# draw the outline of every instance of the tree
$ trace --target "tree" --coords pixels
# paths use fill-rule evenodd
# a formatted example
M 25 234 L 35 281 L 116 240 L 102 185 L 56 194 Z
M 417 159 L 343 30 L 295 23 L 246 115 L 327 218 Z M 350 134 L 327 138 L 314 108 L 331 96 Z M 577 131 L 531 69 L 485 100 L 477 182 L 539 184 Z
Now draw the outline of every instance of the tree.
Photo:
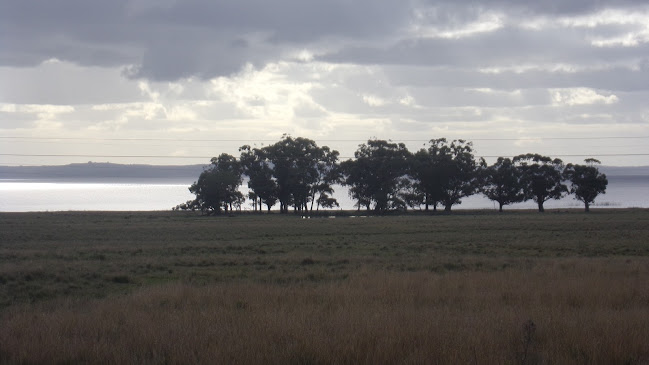
M 425 196 L 426 211 L 431 203 L 436 211 L 437 203 L 442 203 L 446 211 L 450 211 L 453 205 L 461 204 L 461 199 L 474 194 L 479 189 L 478 168 L 484 164 L 484 160 L 476 160 L 473 154 L 472 143 L 464 140 L 454 140 L 449 143 L 445 138 L 430 140 L 428 148 L 418 151 L 414 156 L 412 164 L 413 174 L 419 182 L 419 186 Z
M 350 187 L 350 195 L 358 201 L 359 210 L 362 205 L 369 210 L 372 203 L 374 203 L 374 209 L 380 213 L 402 205 L 398 195 L 399 180 L 406 175 L 408 171 L 409 152 L 403 143 L 393 143 L 383 140 L 371 139 L 365 144 L 361 144 L 355 153 L 355 160 L 346 161 L 343 165 L 343 172 L 345 176 L 344 183 Z
M 313 140 L 301 137 L 295 138 L 285 135 L 275 144 L 262 148 L 264 159 L 272 166 L 273 178 L 277 185 L 277 197 L 280 202 L 280 209 L 281 213 L 287 213 L 289 205 L 293 205 L 296 211 L 307 211 L 310 203 L 317 193 L 322 194 L 332 190 L 328 184 L 329 180 L 328 172 L 336 169 L 338 151 L 330 151 L 328 147 L 319 148 Z
M 608 181 L 605 174 L 600 173 L 596 165 L 602 163 L 598 160 L 590 158 L 585 160 L 587 165 L 578 165 L 568 164 L 563 172 L 566 180 L 570 181 L 571 185 L 569 190 L 571 194 L 575 194 L 575 198 L 585 203 L 585 211 L 589 212 L 591 204 L 599 194 L 605 194 Z
M 184 203 L 179 204 L 171 209 L 174 211 L 181 210 L 191 210 L 192 212 L 200 208 L 196 199 L 192 200 L 189 200 Z
M 492 165 L 481 171 L 481 192 L 488 198 L 499 203 L 499 212 L 503 212 L 503 206 L 518 202 L 522 202 L 525 198 L 523 191 L 522 178 L 521 170 L 508 158 L 499 157 L 497 161 Z
M 563 179 L 563 170 L 564 166 L 562 160 L 557 158 L 555 159 L 537 154 L 524 154 L 513 157 L 514 164 L 521 169 L 522 175 L 521 181 L 526 200 L 531 199 L 537 203 L 539 212 L 544 212 L 544 202 L 551 199 L 560 199 L 567 191 L 567 187 L 562 183 Z
M 232 156 L 228 154 L 222 154 L 211 159 L 211 164 L 200 174 L 199 179 L 190 186 L 189 191 L 197 196 L 193 205 L 198 207 L 204 212 L 220 214 L 222 209 L 226 211 L 231 210 L 236 206 L 239 206 L 243 200 L 243 195 L 237 190 L 242 182 L 242 169 L 240 163 Z
M 249 145 L 245 145 L 239 148 L 241 155 L 240 159 L 243 169 L 244 174 L 248 177 L 248 186 L 251 191 L 248 196 L 254 201 L 254 209 L 257 210 L 257 205 L 262 211 L 262 204 L 266 205 L 269 211 L 277 203 L 277 185 L 273 178 L 273 171 L 265 157 L 264 151 L 256 148 L 252 149 Z
M 432 205 L 434 211 L 437 211 L 437 207 L 442 198 L 442 175 L 437 172 L 435 167 L 436 165 L 435 156 L 427 149 L 421 149 L 415 153 L 411 159 L 411 173 L 416 181 L 415 186 L 423 195 L 423 203 L 425 206 L 425 211 L 429 211 L 429 206 Z
M 359 210 L 364 207 L 369 211 L 371 206 L 372 200 L 370 190 L 370 175 L 366 173 L 367 169 L 367 161 L 363 160 L 362 161 L 350 159 L 342 162 L 340 165 L 340 169 L 343 176 L 343 184 L 349 187 L 349 196 L 356 201 L 355 207 Z
M 399 194 L 398 196 L 403 203 L 404 207 L 416 209 L 421 209 L 421 205 L 425 203 L 425 195 L 418 186 L 417 182 L 412 179 L 408 177 L 406 177 L 399 180 Z
M 336 199 L 331 197 L 325 193 L 322 193 L 317 200 L 318 207 L 328 208 L 328 209 L 340 206 Z
M 338 163 L 339 152 L 335 150 L 331 150 L 326 145 L 320 148 L 322 153 L 316 164 L 317 175 L 316 173 L 314 182 L 311 186 L 311 203 L 310 210 L 313 211 L 314 202 L 317 204 L 316 209 L 318 209 L 321 205 L 324 208 L 331 208 L 339 205 L 336 199 L 330 196 L 334 191 L 333 184 L 342 182 L 340 166 Z M 315 198 L 317 194 L 319 198 Z

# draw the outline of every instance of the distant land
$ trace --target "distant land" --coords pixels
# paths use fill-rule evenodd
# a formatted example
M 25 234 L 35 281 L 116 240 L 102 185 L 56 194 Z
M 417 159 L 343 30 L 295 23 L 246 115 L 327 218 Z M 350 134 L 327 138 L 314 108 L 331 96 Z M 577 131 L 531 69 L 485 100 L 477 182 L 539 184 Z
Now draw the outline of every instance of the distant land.
M 69 181 L 106 181 L 104 182 L 131 180 L 162 180 L 188 182 L 190 183 L 196 180 L 206 165 L 158 165 L 101 163 L 89 162 L 55 166 L 0 166 L 0 180 L 26 180 Z M 630 167 L 614 166 L 600 166 L 599 169 L 609 177 L 645 177 L 649 179 L 649 166 L 634 166 Z
M 150 179 L 189 182 L 195 181 L 203 170 L 206 165 L 156 165 L 134 164 L 122 164 L 89 162 L 55 166 L 0 166 L 0 179 L 11 180 L 37 180 L 60 181 L 102 181 L 145 180 Z

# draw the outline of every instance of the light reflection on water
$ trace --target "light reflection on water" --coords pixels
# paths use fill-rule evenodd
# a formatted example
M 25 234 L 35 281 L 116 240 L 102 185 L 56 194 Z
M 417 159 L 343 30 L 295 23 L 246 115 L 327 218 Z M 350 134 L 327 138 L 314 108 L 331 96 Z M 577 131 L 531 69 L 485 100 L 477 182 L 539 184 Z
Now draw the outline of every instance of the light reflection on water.
M 177 184 L 108 183 L 53 183 L 31 182 L 0 182 L 0 211 L 51 211 L 84 210 L 106 210 L 110 211 L 131 210 L 169 210 L 174 206 L 193 198 L 192 194 L 188 190 L 189 185 Z
M 170 183 L 162 181 L 142 181 L 110 183 L 35 182 L 31 181 L 0 180 L 0 211 L 64 211 L 73 210 L 90 211 L 94 210 L 127 211 L 167 210 L 194 197 L 188 190 L 190 183 Z M 615 208 L 636 207 L 649 208 L 649 176 L 633 176 L 629 177 L 610 177 L 606 195 L 598 196 L 593 207 L 608 207 Z M 479 194 L 464 199 L 461 205 L 454 206 L 453 209 L 496 209 L 498 205 Z M 545 203 L 546 209 L 561 208 L 576 208 L 583 207 L 582 203 L 569 196 L 558 201 L 552 200 Z M 337 186 L 334 196 L 340 204 L 340 209 L 355 209 L 354 202 L 348 197 L 348 191 L 345 187 Z M 536 209 L 536 204 L 531 201 L 510 206 L 506 206 L 505 209 Z M 246 210 L 252 210 L 251 204 L 247 201 L 242 208 Z M 245 182 L 241 190 L 246 197 L 247 190 Z

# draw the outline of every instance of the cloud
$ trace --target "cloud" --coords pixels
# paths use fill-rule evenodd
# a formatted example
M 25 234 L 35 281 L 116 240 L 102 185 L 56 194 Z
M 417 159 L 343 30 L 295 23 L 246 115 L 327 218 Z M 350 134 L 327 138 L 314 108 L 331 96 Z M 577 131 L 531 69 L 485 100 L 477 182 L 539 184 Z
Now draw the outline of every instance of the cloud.
M 121 68 L 128 77 L 156 80 L 174 80 L 193 77 L 205 79 L 235 74 L 249 63 L 257 68 L 293 57 L 306 62 L 315 59 L 342 62 L 381 64 L 401 63 L 482 65 L 510 64 L 536 58 L 550 62 L 568 61 L 576 57 L 605 56 L 611 52 L 589 50 L 583 40 L 587 36 L 593 44 L 613 48 L 619 44 L 630 46 L 646 43 L 647 6 L 641 1 L 618 1 L 614 4 L 581 0 L 574 1 L 524 2 L 510 0 L 456 1 L 392 0 L 377 2 L 371 0 L 345 1 L 257 0 L 225 1 L 191 0 L 183 1 L 121 0 L 97 2 L 79 0 L 45 1 L 32 0 L 18 1 L 2 0 L 0 41 L 3 51 L 0 55 L 0 66 L 34 66 L 53 58 L 79 65 Z M 598 30 L 612 24 L 622 26 L 618 34 L 599 36 Z M 547 32 L 525 31 L 524 25 L 537 20 Z M 548 20 L 560 15 L 559 21 Z
M 618 97 L 614 94 L 608 95 L 599 94 L 595 90 L 584 88 L 573 88 L 569 89 L 550 90 L 554 104 L 555 105 L 566 105 L 571 106 L 576 105 L 605 104 L 613 104 L 619 101 Z
M 116 103 L 143 100 L 141 94 L 133 87 L 134 83 L 120 76 L 120 67 L 87 67 L 52 59 L 46 61 L 33 67 L 0 67 L 0 102 L 23 104 L 87 104 L 112 102 Z
M 241 112 L 243 117 L 251 117 L 272 120 L 292 120 L 296 114 L 303 116 L 308 113 L 311 117 L 314 112 L 321 113 L 324 109 L 313 100 L 310 94 L 311 90 L 318 87 L 318 83 L 305 80 L 292 80 L 287 77 L 288 70 L 292 68 L 291 64 L 281 63 L 271 65 L 259 70 L 249 66 L 234 77 L 221 77 L 211 80 L 211 87 L 210 96 L 232 104 Z
M 362 0 L 351 2 L 339 0 L 323 2 L 284 0 L 270 2 L 261 0 L 223 1 L 196 0 L 163 2 L 118 0 L 97 3 L 77 0 L 65 0 L 56 2 L 27 0 L 18 2 L 2 0 L 0 43 L 3 47 L 0 64 L 14 66 L 34 66 L 48 59 L 53 58 L 88 66 L 124 66 L 128 76 L 164 80 L 172 80 L 192 76 L 208 78 L 236 73 L 247 63 L 261 67 L 270 61 L 278 61 L 282 55 L 296 51 L 309 50 L 312 46 L 325 47 L 330 40 L 353 39 L 379 40 L 391 34 L 407 21 L 410 9 L 406 4 L 395 1 L 376 3 L 370 0 Z
M 552 0 L 540 1 L 526 0 L 522 1 L 516 0 L 482 0 L 478 1 L 474 0 L 439 1 L 427 0 L 422 3 L 434 6 L 442 5 L 455 10 L 458 8 L 486 8 L 505 9 L 529 16 L 536 15 L 576 15 L 594 12 L 612 6 L 614 3 L 603 1 L 581 0 L 564 1 L 562 0 Z M 632 8 L 646 6 L 646 2 L 642 0 L 620 0 L 615 2 L 613 6 L 623 8 Z
M 362 100 L 367 104 L 373 107 L 375 107 L 382 106 L 386 104 L 386 101 L 379 97 L 372 95 L 362 95 Z
M 621 133 L 646 134 L 649 91 L 649 7 L 645 1 L 625 0 L 616 1 L 424 0 L 349 1 L 259 0 L 118 0 L 101 2 L 82 0 L 0 0 L 0 129 L 26 135 L 131 136 L 197 139 L 272 139 L 284 133 L 323 138 L 421 138 L 532 137 L 560 133 L 568 135 L 609 134 L 611 124 Z M 183 146 L 177 150 L 200 155 L 222 146 L 211 145 L 197 151 L 198 146 Z M 223 152 L 236 153 L 236 146 L 228 146 Z M 352 154 L 357 144 L 351 143 L 346 154 Z M 521 148 L 513 143 L 496 148 Z
M 649 74 L 644 66 L 627 66 L 603 65 L 599 67 L 575 66 L 573 70 L 555 70 L 544 65 L 533 66 L 518 72 L 515 68 L 504 67 L 496 71 L 490 71 L 478 69 L 443 67 L 425 67 L 417 65 L 395 65 L 383 67 L 384 74 L 389 83 L 396 86 L 405 87 L 438 87 L 489 88 L 499 90 L 533 89 L 583 87 L 598 89 L 628 91 L 638 91 L 649 90 Z
M 74 112 L 75 108 L 69 105 L 58 105 L 36 104 L 0 104 L 0 111 L 7 113 L 19 113 L 36 114 L 39 119 L 51 119 L 62 113 L 69 113 Z

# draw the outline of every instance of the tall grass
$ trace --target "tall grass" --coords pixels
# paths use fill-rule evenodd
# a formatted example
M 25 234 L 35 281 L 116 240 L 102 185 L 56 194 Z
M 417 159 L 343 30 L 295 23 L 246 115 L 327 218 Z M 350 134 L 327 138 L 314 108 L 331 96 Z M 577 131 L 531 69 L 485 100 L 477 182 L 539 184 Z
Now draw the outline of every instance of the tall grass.
M 178 212 L 122 212 L 0 213 L 0 309 L 22 303 L 36 303 L 57 298 L 102 297 L 131 291 L 141 286 L 181 282 L 193 284 L 238 281 L 291 284 L 305 281 L 338 281 L 355 274 L 360 266 L 374 271 L 403 272 L 493 271 L 505 268 L 526 268 L 540 258 L 593 257 L 649 257 L 649 210 L 595 210 L 587 215 L 580 212 L 547 213 L 511 212 L 492 214 L 482 212 L 447 215 L 320 219 L 303 219 L 290 215 L 247 215 L 232 217 L 206 217 Z
M 96 300 L 62 300 L 29 306 L 14 306 L 3 312 L 0 324 L 0 363 L 109 363 L 138 364 L 178 363 L 265 364 L 371 364 L 392 363 L 415 364 L 569 364 L 647 364 L 649 360 L 649 259 L 572 258 L 568 259 L 540 259 L 529 267 L 486 272 L 386 272 L 362 267 L 346 280 L 288 285 L 247 282 L 228 282 L 197 286 L 176 283 L 141 288 L 128 295 Z
M 213 218 L 181 213 L 54 213 L 0 214 L 0 363 L 114 363 L 355 364 L 359 363 L 518 364 L 648 364 L 649 356 L 649 210 L 629 209 L 591 212 L 505 213 L 468 212 L 452 215 L 319 219 L 257 215 Z

